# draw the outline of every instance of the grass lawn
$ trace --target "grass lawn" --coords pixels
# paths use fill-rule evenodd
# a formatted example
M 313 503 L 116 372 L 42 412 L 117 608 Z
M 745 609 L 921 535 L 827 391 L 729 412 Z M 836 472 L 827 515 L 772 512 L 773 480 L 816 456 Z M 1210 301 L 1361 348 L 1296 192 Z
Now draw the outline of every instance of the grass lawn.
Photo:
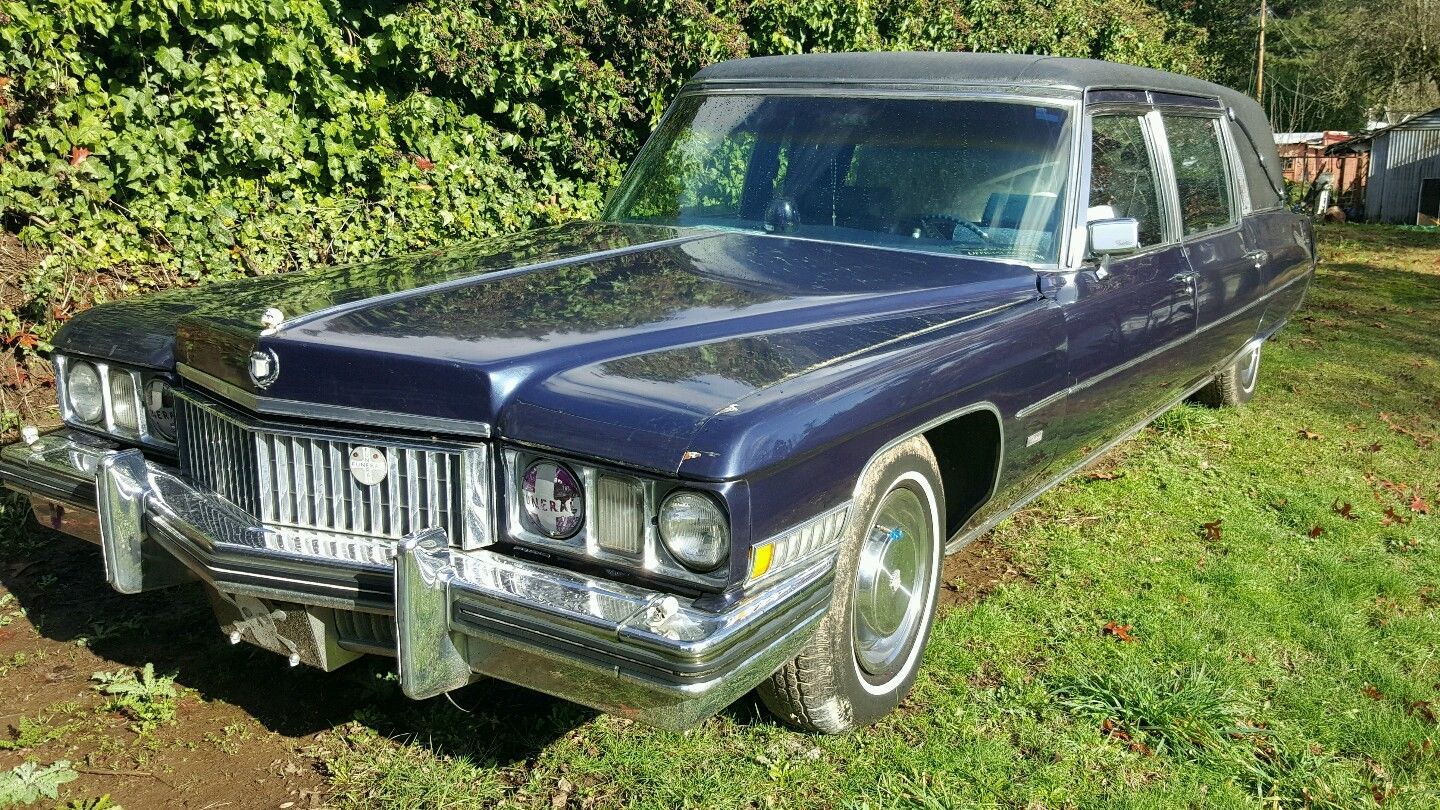
M 1440 235 L 1360 225 L 1324 228 L 1321 271 L 1305 310 L 1265 348 L 1259 393 L 1248 407 L 1230 412 L 1184 406 L 1000 527 L 960 561 L 999 580 L 981 588 L 952 569 L 959 599 L 939 617 L 916 689 L 903 708 L 872 729 L 838 739 L 799 735 L 771 721 L 751 698 L 686 734 L 655 731 L 503 684 L 484 683 L 426 704 L 403 700 L 383 665 L 324 677 L 355 690 L 352 718 L 310 738 L 308 751 L 323 772 L 331 804 L 346 807 L 446 807 L 506 803 L 536 807 L 849 807 L 1274 805 L 1440 807 L 1440 319 Z

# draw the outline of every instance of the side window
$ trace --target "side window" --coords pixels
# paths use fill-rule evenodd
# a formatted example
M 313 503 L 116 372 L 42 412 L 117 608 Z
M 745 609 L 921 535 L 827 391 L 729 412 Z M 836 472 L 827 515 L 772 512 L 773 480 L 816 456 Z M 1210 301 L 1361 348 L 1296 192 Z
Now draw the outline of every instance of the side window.
M 1235 220 L 1218 121 L 1208 118 L 1165 115 L 1164 119 L 1168 142 L 1174 168 L 1183 232 L 1191 234 L 1226 225 Z
M 1141 247 L 1163 242 L 1163 225 L 1156 175 L 1146 142 L 1141 118 L 1134 115 L 1099 115 L 1092 118 L 1091 171 L 1087 221 L 1115 218 L 1132 218 L 1138 221 Z

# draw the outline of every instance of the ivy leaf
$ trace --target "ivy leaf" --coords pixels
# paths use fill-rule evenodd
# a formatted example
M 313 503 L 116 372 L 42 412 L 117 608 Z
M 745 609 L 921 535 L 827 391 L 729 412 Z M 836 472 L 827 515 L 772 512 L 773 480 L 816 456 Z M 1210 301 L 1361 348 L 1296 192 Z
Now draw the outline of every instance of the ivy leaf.
M 184 52 L 178 47 L 160 47 L 155 53 L 155 62 L 164 71 L 172 75 L 178 75 L 181 63 L 184 58 Z

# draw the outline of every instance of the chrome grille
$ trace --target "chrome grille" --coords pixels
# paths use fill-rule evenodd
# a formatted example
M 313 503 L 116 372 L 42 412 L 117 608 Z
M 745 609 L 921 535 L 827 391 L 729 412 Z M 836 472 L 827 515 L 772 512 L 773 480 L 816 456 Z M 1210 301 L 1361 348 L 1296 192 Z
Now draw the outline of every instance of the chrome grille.
M 181 431 L 179 449 L 182 468 L 196 485 L 211 491 L 272 526 L 398 539 L 425 528 L 443 528 L 454 542 L 468 546 L 483 544 L 487 482 L 484 447 L 413 443 L 389 437 L 354 436 L 343 433 L 284 427 L 261 422 L 187 394 L 176 399 Z M 364 445 L 384 452 L 389 468 L 383 480 L 371 487 L 361 483 L 348 470 L 351 451 Z

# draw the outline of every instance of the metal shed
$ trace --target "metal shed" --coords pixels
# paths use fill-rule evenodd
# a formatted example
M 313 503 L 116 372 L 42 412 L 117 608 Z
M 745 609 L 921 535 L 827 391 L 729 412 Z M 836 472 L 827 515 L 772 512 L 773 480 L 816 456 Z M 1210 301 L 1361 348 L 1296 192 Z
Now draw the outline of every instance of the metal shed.
M 1397 224 L 1440 224 L 1440 107 L 1425 114 L 1334 146 L 1362 152 L 1368 144 L 1371 157 L 1365 212 L 1367 221 Z

